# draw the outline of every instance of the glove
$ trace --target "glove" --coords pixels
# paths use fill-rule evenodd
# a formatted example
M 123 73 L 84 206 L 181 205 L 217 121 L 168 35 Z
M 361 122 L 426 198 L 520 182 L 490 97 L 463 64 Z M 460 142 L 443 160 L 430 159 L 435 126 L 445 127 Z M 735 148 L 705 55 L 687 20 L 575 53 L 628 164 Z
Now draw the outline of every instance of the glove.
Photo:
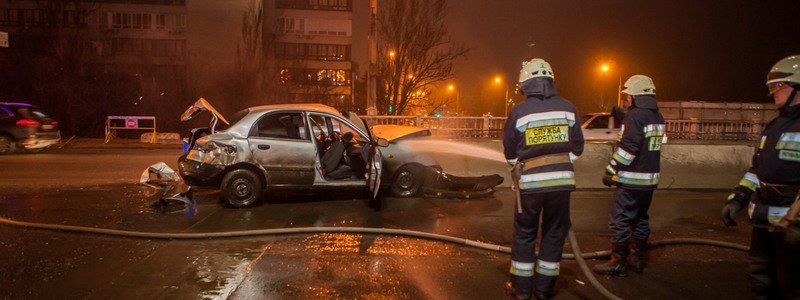
M 725 226 L 729 227 L 733 227 L 737 226 L 737 222 L 735 220 L 736 216 L 742 211 L 746 204 L 749 200 L 751 194 L 753 194 L 749 190 L 745 191 L 737 187 L 737 189 L 729 196 L 725 206 L 724 207 L 722 213 L 722 218 Z
M 602 179 L 604 185 L 608 187 L 613 187 L 615 184 L 614 180 L 613 180 L 611 175 L 605 174 Z
M 606 169 L 602 179 L 603 184 L 608 187 L 613 187 L 615 184 L 615 182 L 612 177 L 613 177 L 614 174 L 610 171 L 608 169 L 609 167 L 613 169 L 613 166 L 609 165 Z

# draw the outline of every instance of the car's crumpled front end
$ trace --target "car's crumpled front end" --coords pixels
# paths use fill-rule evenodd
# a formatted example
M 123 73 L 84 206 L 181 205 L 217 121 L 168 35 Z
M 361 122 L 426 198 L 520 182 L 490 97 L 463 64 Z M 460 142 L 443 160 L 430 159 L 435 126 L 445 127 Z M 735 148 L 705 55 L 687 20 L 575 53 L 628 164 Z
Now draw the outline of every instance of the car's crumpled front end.
M 481 198 L 493 194 L 495 187 L 501 184 L 504 180 L 502 176 L 496 174 L 476 177 L 464 177 L 456 176 L 446 173 L 439 169 L 431 167 L 425 168 L 424 182 L 422 186 L 422 191 L 423 195 L 430 197 L 461 198 Z

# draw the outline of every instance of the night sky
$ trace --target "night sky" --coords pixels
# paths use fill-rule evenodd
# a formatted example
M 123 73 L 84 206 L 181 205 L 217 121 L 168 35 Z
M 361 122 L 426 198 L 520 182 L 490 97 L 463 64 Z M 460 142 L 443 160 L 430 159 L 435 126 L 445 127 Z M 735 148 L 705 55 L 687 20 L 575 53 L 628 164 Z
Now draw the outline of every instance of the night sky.
M 476 107 L 474 113 L 491 109 L 502 112 L 501 106 L 491 106 L 503 93 L 490 84 L 495 75 L 502 74 L 514 85 L 522 59 L 541 57 L 550 61 L 556 72 L 556 83 L 560 94 L 576 103 L 583 110 L 597 110 L 601 97 L 607 100 L 615 98 L 620 73 L 624 79 L 637 73 L 652 76 L 657 86 L 660 100 L 693 100 L 743 102 L 768 102 L 763 84 L 766 72 L 777 60 L 792 54 L 800 54 L 800 1 L 682 0 L 660 1 L 625 1 L 621 0 L 587 1 L 460 0 L 450 2 L 449 27 L 455 42 L 463 43 L 472 48 L 470 55 L 458 63 L 455 77 L 466 106 Z M 201 29 L 202 33 L 193 37 L 225 40 L 235 40 L 241 20 L 240 12 L 249 0 L 189 0 L 192 26 Z M 367 0 L 354 0 L 354 56 L 356 60 L 367 52 L 356 48 L 365 46 L 366 29 L 358 28 L 365 25 Z M 612 72 L 604 76 L 598 71 L 601 62 L 612 62 Z M 210 51 L 219 56 L 232 55 L 236 50 L 195 50 Z M 205 43 L 195 40 L 193 44 L 226 45 L 215 42 Z

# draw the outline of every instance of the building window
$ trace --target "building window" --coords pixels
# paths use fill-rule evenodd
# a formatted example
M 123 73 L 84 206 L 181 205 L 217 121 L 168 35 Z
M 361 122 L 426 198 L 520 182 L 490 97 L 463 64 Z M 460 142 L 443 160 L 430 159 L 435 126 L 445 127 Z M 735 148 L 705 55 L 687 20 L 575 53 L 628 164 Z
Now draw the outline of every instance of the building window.
M 291 60 L 307 60 L 330 61 L 348 61 L 350 58 L 351 45 L 319 44 L 292 43 L 278 43 L 276 49 L 277 58 Z
M 327 86 L 348 86 L 351 84 L 350 77 L 351 73 L 349 70 L 333 69 L 321 69 L 285 68 L 280 71 L 281 82 L 285 84 L 310 85 Z
M 351 0 L 276 0 L 276 8 L 291 9 L 323 10 L 347 11 L 351 11 L 352 7 L 350 1 Z
M 112 22 L 111 27 L 119 29 L 152 29 L 152 18 L 150 14 L 140 13 L 113 13 Z

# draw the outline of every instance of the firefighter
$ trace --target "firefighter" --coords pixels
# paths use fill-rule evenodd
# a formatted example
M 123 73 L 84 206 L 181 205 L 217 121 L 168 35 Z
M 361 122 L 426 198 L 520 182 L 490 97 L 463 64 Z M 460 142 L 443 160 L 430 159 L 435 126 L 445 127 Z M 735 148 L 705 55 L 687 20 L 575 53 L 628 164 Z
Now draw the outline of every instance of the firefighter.
M 515 208 L 511 268 L 511 280 L 506 287 L 508 292 L 520 299 L 526 299 L 534 295 L 538 300 L 552 297 L 555 284 L 558 277 L 564 242 L 571 225 L 569 214 L 570 193 L 575 189 L 575 178 L 572 162 L 582 154 L 584 141 L 581 129 L 576 116 L 576 109 L 569 101 L 557 96 L 554 84 L 554 74 L 549 63 L 539 58 L 523 63 L 519 79 L 519 91 L 528 99 L 512 109 L 504 128 L 504 154 L 512 168 L 517 202 Z M 538 256 L 534 251 L 539 225 L 540 215 L 542 219 L 542 235 Z
M 800 97 L 798 93 L 800 86 L 800 56 L 791 56 L 780 61 L 769 71 L 766 84 L 775 103 L 779 108 L 779 115 L 766 126 L 752 161 L 752 166 L 729 197 L 723 211 L 722 217 L 726 226 L 736 226 L 735 216 L 746 207 L 753 226 L 750 250 L 750 279 L 752 291 L 758 299 L 800 299 L 800 249 L 794 241 L 798 227 L 796 216 L 786 216 L 790 206 L 797 201 L 800 188 Z M 788 234 L 784 227 L 777 225 L 790 223 Z
M 664 131 L 665 121 L 658 109 L 655 86 L 651 78 L 643 75 L 635 75 L 626 81 L 622 92 L 625 96 L 625 105 L 627 109 L 623 122 L 621 135 L 614 150 L 609 164 L 606 168 L 603 181 L 606 186 L 617 186 L 614 196 L 614 202 L 611 210 L 609 226 L 612 231 L 612 256 L 608 262 L 594 267 L 594 271 L 599 274 L 619 276 L 624 277 L 628 275 L 628 256 L 632 247 L 633 252 L 631 264 L 633 271 L 641 273 L 644 267 L 644 253 L 650 233 L 648 212 L 654 191 L 657 187 L 660 169 L 660 152 L 662 144 L 666 140 Z

